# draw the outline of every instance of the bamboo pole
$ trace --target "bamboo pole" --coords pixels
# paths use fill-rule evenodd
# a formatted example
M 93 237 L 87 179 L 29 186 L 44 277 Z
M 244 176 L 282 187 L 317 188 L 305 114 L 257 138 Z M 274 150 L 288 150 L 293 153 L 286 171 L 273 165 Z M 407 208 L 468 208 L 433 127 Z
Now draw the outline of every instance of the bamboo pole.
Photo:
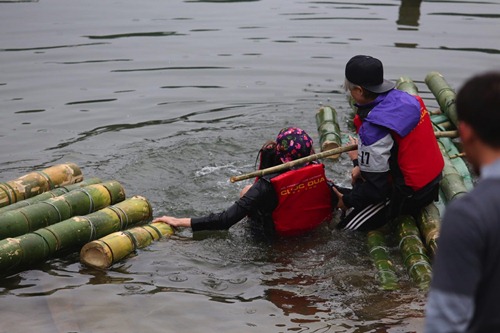
M 170 237 L 174 232 L 171 226 L 162 222 L 156 222 L 126 230 L 113 233 L 94 241 L 88 243 L 83 246 L 80 252 L 80 261 L 86 265 L 94 268 L 105 269 L 139 249 L 149 246 L 152 242 L 164 237 Z
M 345 145 L 347 146 L 340 147 L 315 154 L 276 166 L 264 169 L 258 170 L 245 174 L 231 177 L 229 182 L 233 183 L 239 181 L 256 177 L 262 177 L 262 176 L 290 169 L 290 168 L 333 155 L 339 154 L 353 150 L 357 150 L 357 145 Z M 454 135 L 457 135 L 456 131 L 448 131 L 443 134 L 439 134 L 443 131 L 438 131 L 433 133 L 437 136 L 446 137 L 454 137 Z
M 249 173 L 237 176 L 230 177 L 230 182 L 233 183 L 239 181 L 256 177 L 262 177 L 262 176 L 282 171 L 287 170 L 293 167 L 305 164 L 305 163 L 310 162 L 333 155 L 357 149 L 357 145 L 349 145 L 341 147 L 319 153 L 311 155 L 276 166 L 264 169 L 259 170 Z
M 419 229 L 425 241 L 426 246 L 430 253 L 433 258 L 436 254 L 437 248 L 437 241 L 439 236 L 440 224 L 440 214 L 438 209 L 434 203 L 432 203 L 427 206 L 423 208 L 421 212 L 417 221 Z
M 0 240 L 5 238 L 18 236 L 56 223 L 77 215 L 84 215 L 88 214 L 125 199 L 125 193 L 121 184 L 115 181 L 109 181 L 104 183 L 90 185 L 83 188 L 72 191 L 60 196 L 36 203 L 35 204 L 0 214 Z
M 0 183 L 0 208 L 25 199 L 30 198 L 57 187 L 75 183 L 82 181 L 83 177 L 81 171 L 77 165 L 72 163 L 56 165 L 39 171 L 32 172 L 14 180 Z
M 0 274 L 15 268 L 42 262 L 58 251 L 82 246 L 86 243 L 117 231 L 122 230 L 150 219 L 152 215 L 152 207 L 144 197 L 136 196 L 121 202 L 85 216 L 77 216 L 27 234 L 14 238 L 8 238 L 0 241 Z
M 406 268 L 410 277 L 419 288 L 425 290 L 429 288 L 432 272 L 430 262 L 424 245 L 421 240 L 419 231 L 412 216 L 398 216 L 395 221 L 397 228 L 397 235 L 399 239 L 399 246 L 402 256 L 404 265 Z
M 101 179 L 94 177 L 82 181 L 78 183 L 59 187 L 54 189 L 50 191 L 44 192 L 40 194 L 35 196 L 0 208 L 0 214 L 23 207 L 31 205 L 35 203 L 59 196 L 69 192 L 76 189 L 84 187 L 89 185 L 101 183 Z
M 436 138 L 457 138 L 459 135 L 457 130 L 452 130 L 450 131 L 436 131 L 435 134 Z
M 390 259 L 385 238 L 385 234 L 379 230 L 374 230 L 367 233 L 367 241 L 370 255 L 374 263 L 374 265 L 377 270 L 377 278 L 383 290 L 394 290 L 398 288 L 398 280 L 393 263 Z
M 455 102 L 456 94 L 455 92 L 449 85 L 441 74 L 437 72 L 431 72 L 426 75 L 425 82 L 435 97 L 439 104 L 441 109 L 446 115 L 456 128 L 458 128 L 458 120 L 456 110 L 456 106 Z
M 340 135 L 340 129 L 337 118 L 337 113 L 335 109 L 329 106 L 324 106 L 318 110 L 315 117 L 320 141 L 321 151 L 326 151 L 340 147 L 342 145 L 342 141 Z M 327 156 L 329 157 L 327 158 L 336 159 L 340 156 L 340 152 L 339 154 Z

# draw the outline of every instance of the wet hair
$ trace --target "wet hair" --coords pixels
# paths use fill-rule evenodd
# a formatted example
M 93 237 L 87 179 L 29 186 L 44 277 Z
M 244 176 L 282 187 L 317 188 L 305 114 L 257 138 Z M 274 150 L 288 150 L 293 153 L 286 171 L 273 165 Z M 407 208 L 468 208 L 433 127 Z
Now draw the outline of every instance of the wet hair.
M 495 148 L 500 148 L 500 71 L 490 72 L 477 75 L 468 80 L 458 92 L 456 100 L 457 115 L 459 120 L 469 124 L 474 130 L 479 138 L 486 144 Z

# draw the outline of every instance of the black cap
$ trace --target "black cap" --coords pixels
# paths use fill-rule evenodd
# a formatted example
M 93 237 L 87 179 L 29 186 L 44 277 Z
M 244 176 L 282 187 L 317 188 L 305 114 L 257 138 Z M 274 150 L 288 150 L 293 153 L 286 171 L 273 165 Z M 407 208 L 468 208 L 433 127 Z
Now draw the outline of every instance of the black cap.
M 346 65 L 345 72 L 345 76 L 348 81 L 354 84 L 362 87 L 369 91 L 376 93 L 383 93 L 395 88 L 395 84 L 383 78 L 383 66 L 381 61 L 370 56 L 362 55 L 356 55 L 350 59 Z

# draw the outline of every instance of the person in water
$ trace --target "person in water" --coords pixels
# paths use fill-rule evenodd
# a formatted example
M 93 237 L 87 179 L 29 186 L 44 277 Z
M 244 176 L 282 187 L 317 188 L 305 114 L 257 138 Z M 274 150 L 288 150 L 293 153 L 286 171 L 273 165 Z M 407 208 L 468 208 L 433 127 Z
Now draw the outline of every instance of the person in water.
M 349 60 L 345 69 L 345 87 L 355 101 L 356 111 L 354 122 L 359 139 L 351 138 L 351 143 L 358 143 L 358 150 L 348 153 L 353 162 L 352 178 L 353 190 L 335 189 L 339 199 L 339 207 L 348 213 L 341 220 L 337 227 L 343 229 L 367 231 L 379 228 L 399 214 L 414 214 L 422 208 L 437 199 L 442 170 L 445 165 L 435 137 L 429 115 L 422 100 L 418 97 L 396 89 L 395 84 L 383 78 L 383 66 L 380 60 L 367 55 L 357 55 Z
M 163 222 L 175 227 L 190 227 L 193 231 L 208 230 L 221 230 L 228 229 L 248 215 L 253 223 L 261 223 L 264 229 L 281 236 L 293 236 L 305 233 L 319 226 L 322 222 L 330 220 L 337 205 L 337 198 L 332 189 L 332 185 L 325 175 L 324 165 L 317 162 L 311 162 L 289 170 L 264 176 L 257 179 L 254 184 L 244 189 L 239 199 L 226 210 L 201 217 L 181 217 L 163 216 L 155 218 L 152 222 Z M 273 155 L 277 156 L 280 162 L 286 163 L 313 154 L 313 141 L 304 130 L 294 127 L 289 127 L 281 130 L 277 136 L 275 144 L 267 144 L 265 150 L 273 149 L 275 153 L 268 154 L 269 158 L 265 167 L 271 166 L 279 162 L 273 160 Z

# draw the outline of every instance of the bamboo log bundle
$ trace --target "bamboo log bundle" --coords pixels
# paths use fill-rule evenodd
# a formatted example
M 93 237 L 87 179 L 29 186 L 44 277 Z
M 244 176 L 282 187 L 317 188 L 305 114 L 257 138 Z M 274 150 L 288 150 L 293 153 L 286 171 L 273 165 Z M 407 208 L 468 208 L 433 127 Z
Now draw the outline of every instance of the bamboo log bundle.
M 467 189 L 465 185 L 462 177 L 453 164 L 449 157 L 446 149 L 440 140 L 438 140 L 438 144 L 444 159 L 444 167 L 442 173 L 442 178 L 440 183 L 440 187 L 444 195 L 447 202 L 449 202 L 454 199 L 462 196 L 467 193 Z
M 57 187 L 75 183 L 82 181 L 83 177 L 82 172 L 76 164 L 70 163 L 57 165 L 38 171 L 32 172 L 14 180 L 0 183 L 0 207 L 6 206 L 16 202 L 30 198 Z
M 110 267 L 114 263 L 124 258 L 138 249 L 147 247 L 154 241 L 164 237 L 169 237 L 174 233 L 172 227 L 166 223 L 156 222 L 126 230 L 113 233 L 94 241 L 88 243 L 83 246 L 80 252 L 80 258 L 81 262 L 88 266 L 103 269 Z
M 425 241 L 426 246 L 430 253 L 433 258 L 436 254 L 437 248 L 437 241 L 439 236 L 440 224 L 440 214 L 439 210 L 434 203 L 432 203 L 422 209 L 422 210 L 417 221 L 418 223 L 419 229 Z
M 431 72 L 426 75 L 425 82 L 435 97 L 441 109 L 457 129 L 458 127 L 458 120 L 456 110 L 456 106 L 455 102 L 456 94 L 455 92 L 449 85 L 441 74 L 437 72 Z
M 398 279 L 392 261 L 390 260 L 385 238 L 385 234 L 379 230 L 374 230 L 367 233 L 367 241 L 370 255 L 374 262 L 375 267 L 377 270 L 377 278 L 383 290 L 394 290 L 398 288 Z
M 31 205 L 38 202 L 42 201 L 62 195 L 76 189 L 84 187 L 89 185 L 101 183 L 103 181 L 100 179 L 95 177 L 93 178 L 86 179 L 78 183 L 59 187 L 54 189 L 50 191 L 44 192 L 40 194 L 35 196 L 0 208 L 0 214 L 23 207 Z
M 11 211 L 6 212 L 0 215 L 0 240 L 5 238 L 18 236 L 56 223 L 77 215 L 86 215 L 115 203 L 125 200 L 125 193 L 121 184 L 115 181 L 109 181 L 104 183 L 91 185 L 67 193 L 63 195 Z
M 335 109 L 329 106 L 324 106 L 318 110 L 315 117 L 320 141 L 321 151 L 325 151 L 337 148 L 342 145 L 342 140 L 340 134 L 340 129 L 337 118 L 337 113 Z M 336 159 L 341 155 L 339 154 L 327 156 L 332 159 Z
M 431 279 L 432 271 L 429 259 L 424 245 L 420 237 L 419 231 L 413 218 L 413 217 L 407 215 L 405 216 L 399 216 L 395 221 L 397 228 L 397 233 L 399 240 L 399 246 L 402 256 L 404 265 L 407 270 L 409 275 L 415 284 L 421 289 L 428 289 Z
M 152 207 L 144 197 L 136 196 L 88 215 L 74 217 L 55 224 L 15 238 L 8 238 L 0 241 L 0 274 L 8 271 L 17 267 L 38 263 L 44 261 L 59 250 L 79 247 L 86 243 L 117 231 L 125 229 L 150 219 L 152 215 Z

